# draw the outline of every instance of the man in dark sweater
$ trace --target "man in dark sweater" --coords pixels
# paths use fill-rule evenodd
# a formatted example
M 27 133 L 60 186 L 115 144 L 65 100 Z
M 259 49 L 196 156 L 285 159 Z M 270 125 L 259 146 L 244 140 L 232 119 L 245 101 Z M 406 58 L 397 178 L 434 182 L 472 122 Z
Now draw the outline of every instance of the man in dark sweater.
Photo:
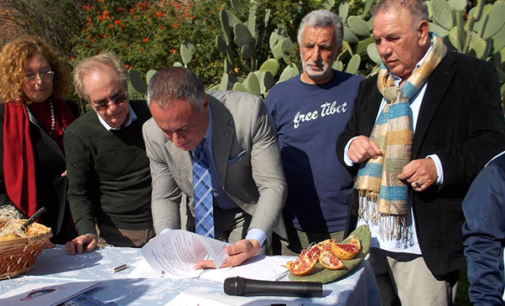
M 104 53 L 83 60 L 74 68 L 74 86 L 79 96 L 88 102 L 94 111 L 89 111 L 72 124 L 65 133 L 64 139 L 67 157 L 67 167 L 69 183 L 68 197 L 72 214 L 79 236 L 66 244 L 68 255 L 92 250 L 99 244 L 129 247 L 141 247 L 150 240 L 154 235 L 150 205 L 151 195 L 151 177 L 142 134 L 142 124 L 151 117 L 145 101 L 129 101 L 127 90 L 128 74 L 121 62 L 111 53 Z

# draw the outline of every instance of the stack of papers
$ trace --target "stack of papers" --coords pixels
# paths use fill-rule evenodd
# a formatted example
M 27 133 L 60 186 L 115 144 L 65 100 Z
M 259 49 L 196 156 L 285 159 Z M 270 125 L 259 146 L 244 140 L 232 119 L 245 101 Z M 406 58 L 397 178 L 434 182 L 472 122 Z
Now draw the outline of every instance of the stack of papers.
M 228 268 L 201 270 L 195 270 L 194 267 L 199 260 L 208 259 L 212 259 L 218 268 L 227 257 L 224 251 L 228 244 L 217 240 L 208 238 L 189 232 L 181 230 L 173 230 L 151 240 L 148 244 L 143 247 L 141 251 L 145 259 L 135 264 L 136 268 L 130 273 L 128 277 L 133 278 L 157 278 L 161 277 L 174 278 L 201 278 L 223 282 L 226 278 L 231 277 L 240 276 L 246 278 L 261 280 L 278 280 L 286 276 L 288 271 L 286 267 L 286 258 L 260 255 L 254 256 L 243 263 L 239 266 Z

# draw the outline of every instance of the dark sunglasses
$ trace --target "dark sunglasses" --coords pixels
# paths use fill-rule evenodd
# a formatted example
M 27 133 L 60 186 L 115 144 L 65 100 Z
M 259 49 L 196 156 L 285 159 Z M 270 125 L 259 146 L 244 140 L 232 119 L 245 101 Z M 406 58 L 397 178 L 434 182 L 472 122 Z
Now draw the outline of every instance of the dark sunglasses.
M 126 101 L 128 98 L 128 92 L 123 93 L 125 94 L 120 95 L 113 99 L 109 99 L 111 100 L 108 102 L 104 102 L 95 104 L 93 107 L 94 109 L 98 111 L 102 111 L 107 110 L 109 106 L 113 104 L 117 105 L 122 103 Z

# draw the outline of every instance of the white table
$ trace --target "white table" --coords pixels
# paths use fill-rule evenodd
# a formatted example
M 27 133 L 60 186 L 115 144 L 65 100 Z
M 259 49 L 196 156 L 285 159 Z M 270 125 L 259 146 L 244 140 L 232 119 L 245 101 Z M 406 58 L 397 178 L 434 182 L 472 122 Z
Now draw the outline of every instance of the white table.
M 55 248 L 45 250 L 38 257 L 33 269 L 25 275 L 21 275 L 9 280 L 0 281 L 0 295 L 27 284 L 37 284 L 62 283 L 76 281 L 102 281 L 99 286 L 86 293 L 103 302 L 113 301 L 123 306 L 130 305 L 164 305 L 174 298 L 181 292 L 208 294 L 224 294 L 222 283 L 203 279 L 184 279 L 180 280 L 166 279 L 133 279 L 125 277 L 131 272 L 132 267 L 117 273 L 112 273 L 113 268 L 125 263 L 129 265 L 143 259 L 139 249 L 110 247 L 79 255 L 70 256 L 65 253 L 64 246 L 59 245 Z M 339 280 L 323 286 L 324 294 L 323 298 L 298 299 L 304 306 L 309 305 L 369 305 L 376 306 L 381 304 L 377 286 L 371 266 L 368 262 L 364 261 L 355 269 Z M 257 297 L 261 299 L 265 297 Z

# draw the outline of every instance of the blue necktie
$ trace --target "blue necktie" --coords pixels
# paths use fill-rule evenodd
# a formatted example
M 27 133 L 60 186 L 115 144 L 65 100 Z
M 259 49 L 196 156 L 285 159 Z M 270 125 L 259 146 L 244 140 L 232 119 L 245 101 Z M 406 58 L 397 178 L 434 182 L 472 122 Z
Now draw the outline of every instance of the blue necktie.
M 193 182 L 194 196 L 195 218 L 196 225 L 195 230 L 197 234 L 205 237 L 214 238 L 213 200 L 213 197 L 211 192 L 212 186 L 211 176 L 209 170 L 209 163 L 208 158 L 203 146 L 205 139 L 195 148 L 193 155 Z

